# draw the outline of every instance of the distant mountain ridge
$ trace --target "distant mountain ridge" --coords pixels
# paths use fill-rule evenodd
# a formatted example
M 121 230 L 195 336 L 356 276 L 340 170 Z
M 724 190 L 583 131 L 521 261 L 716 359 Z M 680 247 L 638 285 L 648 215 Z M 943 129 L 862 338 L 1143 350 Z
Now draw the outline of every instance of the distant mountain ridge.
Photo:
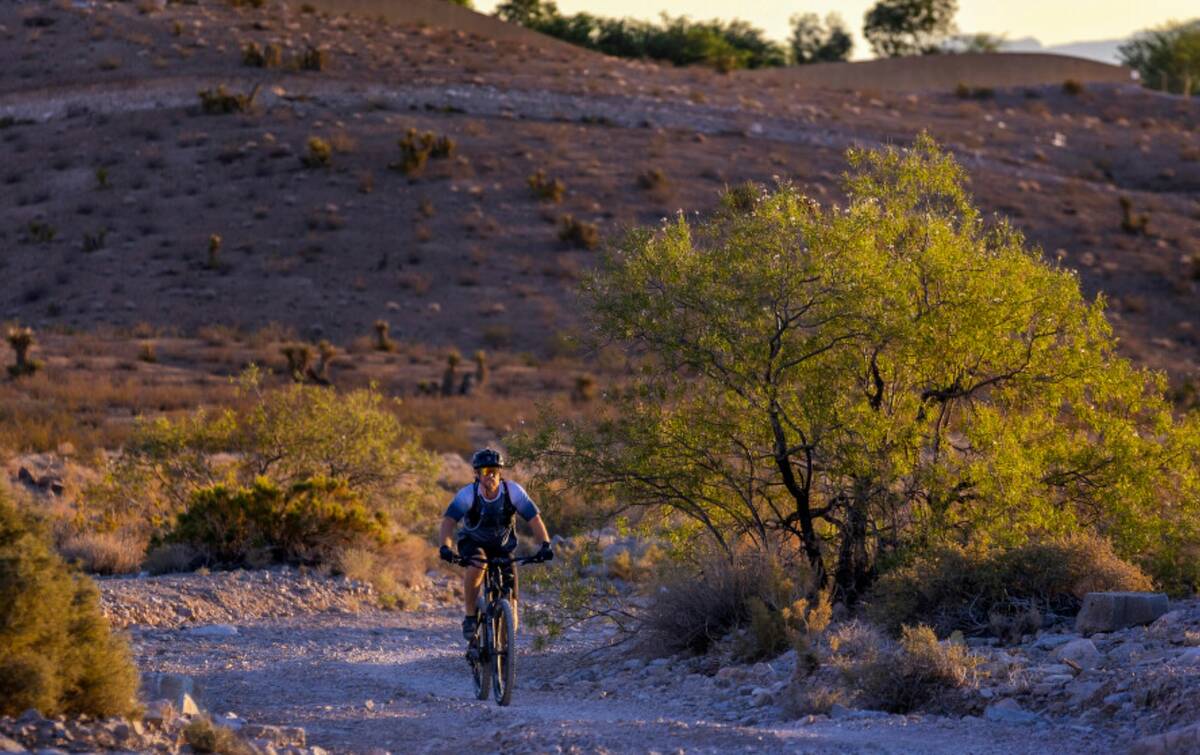
M 1034 37 L 1024 37 L 1019 39 L 1007 41 L 1002 45 L 1002 52 L 1039 52 L 1056 53 L 1085 58 L 1116 65 L 1121 65 L 1118 48 L 1127 42 L 1129 38 L 1083 41 L 1046 46 Z

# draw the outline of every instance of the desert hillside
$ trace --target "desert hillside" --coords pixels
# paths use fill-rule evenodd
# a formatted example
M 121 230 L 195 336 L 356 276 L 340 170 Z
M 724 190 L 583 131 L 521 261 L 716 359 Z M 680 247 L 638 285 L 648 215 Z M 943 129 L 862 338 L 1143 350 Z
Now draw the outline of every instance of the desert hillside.
M 1196 371 L 1200 342 L 1195 332 L 1200 218 L 1200 120 L 1195 102 L 1116 84 L 1048 85 L 911 92 L 827 89 L 777 76 L 733 75 L 610 59 L 566 48 L 540 49 L 439 28 L 309 12 L 291 3 L 241 8 L 213 0 L 195 4 L 30 2 L 0 8 L 0 138 L 5 146 L 0 232 L 5 280 L 0 316 L 45 330 L 142 329 L 187 335 L 214 323 L 250 332 L 280 322 L 304 338 L 346 344 L 384 317 L 401 339 L 466 349 L 484 346 L 542 352 L 576 324 L 573 288 L 581 271 L 629 225 L 651 224 L 677 211 L 707 211 L 722 188 L 745 180 L 794 182 L 823 202 L 837 202 L 846 147 L 907 142 L 924 129 L 956 154 L 969 171 L 976 199 L 986 211 L 1009 218 L 1051 257 L 1077 270 L 1087 294 L 1105 293 L 1125 353 L 1183 379 Z M 406 168 L 399 143 L 411 129 L 447 138 L 445 155 Z M 551 189 L 536 193 L 528 182 L 540 170 Z

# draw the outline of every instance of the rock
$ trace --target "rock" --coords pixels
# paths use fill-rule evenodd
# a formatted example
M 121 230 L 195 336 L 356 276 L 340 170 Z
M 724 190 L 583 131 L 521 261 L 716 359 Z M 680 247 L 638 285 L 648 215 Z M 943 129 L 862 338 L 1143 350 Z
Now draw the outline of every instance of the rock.
M 1189 647 L 1180 652 L 1176 657 L 1177 663 L 1184 666 L 1200 666 L 1200 647 Z
M 750 694 L 752 707 L 762 707 L 774 703 L 774 696 L 771 690 L 766 688 L 758 687 L 752 690 Z
M 183 715 L 196 715 L 202 711 L 202 707 L 197 701 L 199 696 L 194 680 L 187 675 L 167 673 L 146 673 L 141 678 L 141 697 L 146 700 L 160 700 L 169 701 L 174 710 Z
M 1032 724 L 1042 720 L 1038 714 L 1024 710 L 1013 698 L 1005 698 L 990 705 L 985 709 L 984 718 L 992 722 L 1016 724 Z
M 183 693 L 178 701 L 178 707 L 180 715 L 193 716 L 198 715 L 202 713 L 202 709 L 193 697 L 187 693 Z
M 174 706 L 167 700 L 160 699 L 151 701 L 146 704 L 143 720 L 148 724 L 159 727 L 164 727 L 175 721 L 176 715 Z
M 1034 647 L 1044 650 L 1053 650 L 1072 641 L 1074 638 L 1069 635 L 1047 634 L 1038 639 L 1035 643 Z
M 1160 593 L 1136 592 L 1096 592 L 1087 594 L 1076 620 L 1075 628 L 1078 633 L 1086 635 L 1102 632 L 1110 632 L 1129 627 L 1149 624 L 1167 612 L 1168 606 L 1167 595 Z
M 15 753 L 26 752 L 26 749 L 21 744 L 10 738 L 2 735 L 0 735 L 0 752 L 13 752 Z
M 1073 664 L 1081 669 L 1088 670 L 1095 668 L 1100 665 L 1104 657 L 1091 640 L 1081 638 L 1069 641 L 1060 647 L 1055 654 L 1055 658 L 1069 665 Z
M 1188 726 L 1170 731 L 1159 735 L 1144 737 L 1135 741 L 1130 750 L 1130 755 L 1189 755 L 1200 752 L 1200 722 Z
M 1095 681 L 1089 681 L 1082 679 L 1076 679 L 1068 685 L 1066 691 L 1070 696 L 1070 705 L 1075 706 L 1082 705 L 1104 686 L 1103 682 Z

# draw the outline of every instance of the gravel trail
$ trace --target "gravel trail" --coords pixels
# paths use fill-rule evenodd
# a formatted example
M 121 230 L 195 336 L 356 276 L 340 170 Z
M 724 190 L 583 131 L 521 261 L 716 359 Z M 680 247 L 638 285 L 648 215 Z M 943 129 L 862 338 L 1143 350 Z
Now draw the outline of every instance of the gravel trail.
M 534 652 L 523 639 L 514 703 L 508 709 L 474 699 L 454 608 L 437 608 L 405 613 L 333 612 L 250 621 L 225 637 L 203 637 L 196 629 L 132 627 L 135 647 L 142 670 L 190 674 L 200 687 L 201 701 L 215 713 L 233 712 L 249 722 L 305 727 L 309 742 L 335 752 L 457 752 L 480 749 L 503 752 L 657 752 L 952 753 L 956 755 L 1055 751 L 1059 753 L 1113 751 L 1115 744 L 1098 734 L 1049 723 L 1030 727 L 927 716 L 888 716 L 843 720 L 786 721 L 777 712 L 756 723 L 744 723 L 744 713 L 694 694 L 681 694 L 686 671 L 662 664 L 657 673 L 628 674 L 617 659 L 606 663 L 584 653 L 603 640 L 598 632 L 581 632 L 548 651 Z M 562 681 L 565 674 L 583 668 L 593 668 L 592 681 Z

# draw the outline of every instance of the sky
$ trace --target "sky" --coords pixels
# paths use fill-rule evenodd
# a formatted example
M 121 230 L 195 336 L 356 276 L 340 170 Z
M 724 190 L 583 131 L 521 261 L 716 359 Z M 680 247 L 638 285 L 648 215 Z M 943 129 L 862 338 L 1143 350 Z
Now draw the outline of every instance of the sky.
M 985 32 L 1005 36 L 1009 41 L 1033 36 L 1046 46 L 1074 42 L 1124 38 L 1137 31 L 1172 20 L 1185 20 L 1200 16 L 1200 3 L 1194 0 L 972 0 L 960 0 L 956 22 L 963 33 Z M 869 48 L 861 37 L 862 18 L 876 0 L 804 0 L 794 3 L 771 0 L 744 0 L 734 3 L 711 0 L 556 0 L 560 11 L 568 14 L 585 10 L 596 15 L 640 18 L 654 20 L 664 11 L 673 16 L 686 15 L 696 20 L 741 18 L 765 30 L 771 38 L 784 42 L 790 33 L 789 18 L 796 13 L 813 12 L 823 17 L 830 12 L 840 13 L 856 37 L 854 58 L 870 57 Z M 501 0 L 474 0 L 477 11 L 490 13 Z

